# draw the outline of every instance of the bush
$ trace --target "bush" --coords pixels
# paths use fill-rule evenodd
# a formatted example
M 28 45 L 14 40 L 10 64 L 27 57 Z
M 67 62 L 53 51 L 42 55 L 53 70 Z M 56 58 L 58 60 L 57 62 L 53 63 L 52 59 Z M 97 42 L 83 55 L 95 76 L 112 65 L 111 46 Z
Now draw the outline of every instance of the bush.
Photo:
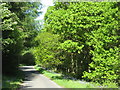
M 30 51 L 25 51 L 22 55 L 21 59 L 20 64 L 29 65 L 34 65 L 35 63 L 34 59 L 35 61 L 35 59 L 31 51 L 29 50 Z

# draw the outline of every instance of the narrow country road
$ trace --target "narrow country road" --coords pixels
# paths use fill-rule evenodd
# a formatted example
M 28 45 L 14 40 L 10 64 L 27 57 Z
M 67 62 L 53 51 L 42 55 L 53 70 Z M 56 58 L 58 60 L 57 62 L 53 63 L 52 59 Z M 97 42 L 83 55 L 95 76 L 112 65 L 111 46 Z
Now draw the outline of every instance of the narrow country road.
M 25 80 L 23 82 L 20 90 L 31 88 L 62 88 L 56 84 L 56 83 L 52 81 L 48 78 L 44 76 L 38 72 L 34 69 L 34 66 L 21 66 L 20 68 L 23 72 L 24 70 L 25 76 Z

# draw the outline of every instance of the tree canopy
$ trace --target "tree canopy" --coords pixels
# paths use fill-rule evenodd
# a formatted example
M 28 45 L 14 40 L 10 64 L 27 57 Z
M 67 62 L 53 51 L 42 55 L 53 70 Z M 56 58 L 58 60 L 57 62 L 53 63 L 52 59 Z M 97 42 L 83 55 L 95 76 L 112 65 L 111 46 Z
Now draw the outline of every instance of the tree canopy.
M 48 67 L 52 63 L 48 63 L 48 59 L 51 61 L 49 62 L 53 62 L 54 61 L 53 57 L 54 58 L 59 59 L 60 62 L 63 62 L 61 63 L 56 63 L 55 68 L 60 71 L 61 71 L 66 74 L 68 74 L 74 76 L 78 78 L 83 78 L 86 80 L 90 80 L 102 83 L 106 81 L 109 81 L 118 82 L 120 69 L 119 70 L 120 61 L 119 63 L 120 57 L 120 38 L 119 21 L 118 23 L 119 15 L 119 11 L 118 13 L 119 6 L 117 2 L 94 2 L 96 3 L 90 2 L 58 2 L 53 6 L 49 7 L 45 16 L 44 32 L 48 32 L 53 34 L 54 35 L 58 35 L 60 36 L 58 41 L 59 45 L 55 48 L 58 53 L 55 53 L 55 51 L 52 55 L 53 51 L 51 51 L 54 44 L 54 40 L 48 42 L 52 44 L 44 47 L 46 48 L 43 48 L 44 44 L 41 43 L 47 39 L 41 41 L 46 35 L 47 34 L 43 33 L 43 37 L 39 38 L 40 43 L 37 48 L 41 51 L 34 54 L 38 57 L 42 55 L 44 55 L 41 57 L 47 58 L 47 59 L 37 59 L 37 62 L 40 61 L 36 64 L 40 64 L 45 65 L 40 62 L 44 60 L 44 62 L 49 64 Z M 51 54 L 45 53 L 47 55 L 45 55 L 40 52 L 45 52 L 48 52 L 52 53 Z M 51 39 L 55 39 L 51 35 Z M 49 57 L 47 56 L 51 57 L 53 58 L 48 58 Z M 56 57 L 58 54 L 57 58 Z M 45 49 L 50 48 L 49 49 Z
M 119 19 L 120 19 L 119 15 L 120 3 L 118 2 L 56 2 L 54 6 L 50 6 L 47 11 L 44 18 L 44 27 L 40 28 L 39 21 L 35 21 L 35 19 L 39 14 L 37 10 L 40 7 L 41 3 L 35 2 L 9 2 L 5 3 L 0 3 L 0 12 L 2 13 L 1 17 L 2 21 L 1 20 L 2 33 L 3 37 L 2 38 L 2 46 L 3 68 L 3 74 L 12 74 L 16 71 L 19 63 L 29 64 L 27 65 L 34 64 L 34 63 L 43 67 L 51 69 L 55 71 L 63 73 L 63 74 L 75 77 L 79 79 L 83 79 L 87 81 L 92 81 L 101 83 L 108 82 L 112 82 L 120 85 L 120 67 L 120 30 Z
M 35 29 L 37 23 L 33 20 L 38 16 L 37 13 L 37 9 L 39 5 L 39 3 L 35 3 L 15 2 L 9 2 L 7 3 L 2 3 L 0 4 L 1 10 L 0 10 L 2 14 L 1 13 L 2 25 L 1 24 L 2 32 L 2 56 L 3 62 L 2 60 L 3 72 L 5 74 L 13 74 L 17 69 L 17 67 L 20 62 L 21 52 L 27 48 L 28 48 L 32 46 L 31 42 L 32 40 L 37 34 L 36 34 L 37 32 L 36 27 Z

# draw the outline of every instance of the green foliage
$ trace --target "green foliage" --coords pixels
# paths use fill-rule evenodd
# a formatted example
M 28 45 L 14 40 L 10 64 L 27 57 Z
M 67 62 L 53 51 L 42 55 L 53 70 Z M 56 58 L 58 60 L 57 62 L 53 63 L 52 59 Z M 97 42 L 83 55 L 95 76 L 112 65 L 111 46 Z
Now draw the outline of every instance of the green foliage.
M 24 66 L 27 65 L 34 65 L 35 63 L 35 59 L 32 52 L 32 49 L 31 49 L 27 51 L 24 51 L 24 53 L 22 53 L 20 63 L 24 65 Z
M 85 45 L 79 46 L 78 47 L 78 42 L 72 42 L 71 40 L 67 40 L 63 43 L 61 43 L 59 48 L 65 50 L 69 52 L 74 52 L 78 51 L 80 54 L 80 52 L 84 46 Z
M 37 10 L 40 4 L 41 3 L 35 2 L 30 2 L 32 3 L 28 2 L 10 2 L 8 3 L 10 8 L 11 12 L 13 12 L 17 15 L 20 20 L 19 22 L 19 26 L 23 29 L 24 35 L 24 49 L 28 50 L 33 46 L 34 46 L 32 41 L 37 34 L 38 30 L 37 32 L 38 23 L 39 24 L 38 22 L 34 20 L 38 15 L 38 14 Z
M 38 46 L 33 49 L 33 53 L 35 57 L 36 60 L 35 61 L 36 64 L 41 65 L 45 67 L 53 67 L 53 65 L 57 65 L 61 62 L 60 61 L 57 57 L 58 50 L 57 52 L 56 49 L 57 51 L 56 47 L 57 48 L 59 43 L 58 40 L 59 36 L 57 35 L 52 34 L 47 32 L 41 32 L 43 33 L 39 33 L 39 34 L 35 39 L 36 43 L 38 43 Z
M 98 19 L 99 17 L 98 22 L 97 19 L 92 18 L 92 22 L 93 22 L 97 21 L 94 25 L 94 27 L 99 25 L 99 27 L 91 29 L 91 31 L 90 33 L 86 33 L 84 34 L 88 37 L 87 38 L 86 44 L 92 47 L 94 49 L 89 51 L 92 55 L 92 59 L 93 61 L 89 64 L 91 69 L 87 72 L 84 73 L 84 77 L 88 77 L 90 79 L 94 81 L 97 81 L 102 83 L 107 80 L 113 81 L 117 81 L 119 76 L 119 58 L 119 53 L 120 49 L 118 45 L 119 42 L 118 41 L 120 38 L 118 34 L 117 33 L 119 29 L 118 28 L 118 7 L 114 6 L 117 4 L 115 3 L 102 3 L 99 5 L 106 5 L 106 7 L 102 8 L 99 10 L 97 11 L 104 11 L 98 15 L 100 16 L 97 16 Z M 109 9 L 109 10 L 106 9 L 110 8 Z M 96 7 L 95 5 L 94 8 Z
M 80 27 L 82 24 L 82 20 L 81 22 L 82 17 L 80 17 L 81 15 L 82 10 L 81 6 L 82 7 L 84 3 L 59 3 L 61 2 L 57 3 L 56 2 L 55 6 L 49 7 L 49 8 L 45 16 L 45 30 L 53 33 L 56 34 L 60 35 L 61 37 L 60 41 L 61 43 L 59 47 L 60 51 L 61 49 L 61 53 L 60 57 L 65 58 L 61 60 L 65 62 L 64 63 L 59 69 L 62 69 L 63 72 L 68 73 L 77 73 L 76 75 L 80 78 L 82 74 L 81 73 L 80 74 L 81 70 L 86 70 L 88 67 L 87 63 L 89 63 L 89 61 L 88 61 L 90 57 L 89 56 L 89 49 L 88 45 L 85 45 L 85 43 L 86 39 L 84 34 L 85 32 L 82 27 Z M 83 63 L 85 63 L 85 67 L 83 67 Z M 82 59 L 85 58 L 85 60 Z M 84 21 L 84 18 L 83 19 Z
M 13 77 L 14 76 L 9 76 L 3 75 L 2 78 L 2 89 L 13 90 L 15 90 L 19 88 L 21 83 L 22 83 L 24 76 L 23 72 L 21 71 L 17 71 L 17 74 Z
M 55 67 L 59 70 L 63 70 L 61 71 L 67 73 L 77 76 L 80 79 L 82 75 L 84 79 L 89 80 L 96 81 L 100 83 L 102 83 L 106 81 L 111 81 L 119 83 L 120 74 L 119 76 L 120 68 L 119 70 L 120 61 L 119 63 L 120 57 L 120 39 L 119 20 L 119 14 L 118 10 L 119 6 L 119 2 L 99 2 L 101 3 L 95 2 L 96 3 L 90 2 L 67 2 L 61 3 L 63 2 L 58 2 L 53 6 L 49 7 L 49 8 L 45 16 L 45 26 L 44 28 L 46 32 L 50 32 L 57 35 L 61 36 L 60 40 L 60 44 L 57 49 L 63 54 L 59 55 L 59 56 L 63 62 L 61 66 L 60 64 L 59 67 Z
M 85 73 L 85 77 L 87 77 L 94 80 L 95 81 L 104 80 L 102 81 L 107 80 L 115 80 L 117 79 L 119 75 L 118 76 L 119 70 L 119 65 L 120 63 L 118 57 L 120 56 L 118 55 L 119 53 L 118 51 L 120 50 L 117 48 L 113 48 L 115 49 L 106 50 L 102 51 L 102 49 L 98 54 L 97 50 L 95 53 L 95 49 L 93 53 L 94 57 L 92 59 L 95 61 L 91 63 L 90 64 L 91 69 L 96 69 L 93 71 L 94 70 L 90 70 L 90 71 Z
M 2 22 L 1 21 L 2 35 L 2 56 L 3 60 L 2 63 L 3 69 L 3 73 L 8 74 L 15 74 L 15 72 L 17 69 L 19 63 L 20 63 L 22 49 L 23 50 L 25 51 L 26 49 L 28 50 L 33 44 L 31 42 L 36 35 L 37 32 L 35 24 L 38 24 L 33 20 L 36 18 L 37 14 L 36 10 L 37 10 L 39 2 L 38 4 L 36 3 L 18 2 L 9 2 L 7 3 L 1 3 L 0 6 L 1 7 L 0 10 Z M 27 57 L 25 54 L 24 59 Z
M 1 6 L 2 15 L 1 16 L 2 20 L 1 24 L 2 23 L 1 27 L 2 29 L 2 50 L 3 66 L 2 64 L 3 68 L 3 73 L 7 73 L 6 72 L 9 74 L 15 72 L 15 70 L 18 64 L 18 59 L 20 52 L 21 51 L 23 46 L 22 47 L 23 41 L 22 43 L 23 38 L 22 40 L 23 36 L 22 29 L 20 28 L 18 24 L 19 20 L 19 19 L 16 14 L 11 12 L 8 8 L 7 5 L 9 4 L 5 3 L 2 3 Z M 9 68 L 13 70 L 14 71 L 10 71 Z M 8 65 L 7 67 L 5 66 Z M 13 48 L 14 46 L 14 50 Z

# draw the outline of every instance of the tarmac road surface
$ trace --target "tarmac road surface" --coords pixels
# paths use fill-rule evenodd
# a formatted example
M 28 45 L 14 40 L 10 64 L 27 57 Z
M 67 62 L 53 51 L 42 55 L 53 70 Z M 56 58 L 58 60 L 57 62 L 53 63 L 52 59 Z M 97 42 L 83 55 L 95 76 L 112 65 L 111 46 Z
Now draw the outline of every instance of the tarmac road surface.
M 61 87 L 54 82 L 52 81 L 48 78 L 38 72 L 34 69 L 34 66 L 21 66 L 20 68 L 23 72 L 24 70 L 25 75 L 25 79 L 21 85 L 21 86 L 20 90 L 22 90 L 30 88 L 63 88 Z

